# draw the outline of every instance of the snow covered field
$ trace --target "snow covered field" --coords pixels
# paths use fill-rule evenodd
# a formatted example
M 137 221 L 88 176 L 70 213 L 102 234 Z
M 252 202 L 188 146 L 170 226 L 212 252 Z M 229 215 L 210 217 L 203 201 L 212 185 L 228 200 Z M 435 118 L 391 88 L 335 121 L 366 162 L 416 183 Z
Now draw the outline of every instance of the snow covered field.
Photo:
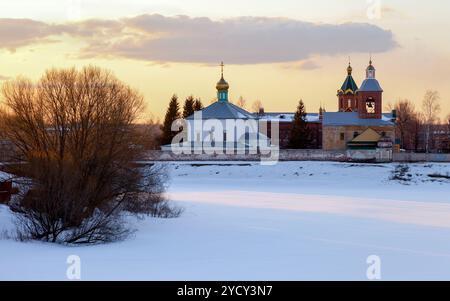
M 74 254 L 81 258 L 81 279 L 86 280 L 366 280 L 367 256 L 376 255 L 381 259 L 381 276 L 383 280 L 450 280 L 450 180 L 446 178 L 450 173 L 450 164 L 412 164 L 395 179 L 391 179 L 396 164 L 373 165 L 325 162 L 282 162 L 274 166 L 262 166 L 257 163 L 236 162 L 232 163 L 196 162 L 167 163 L 171 176 L 169 193 L 172 199 L 186 211 L 178 219 L 159 219 L 149 218 L 134 222 L 137 233 L 125 241 L 111 244 L 85 247 L 69 247 L 37 242 L 23 243 L 5 239 L 0 240 L 0 280 L 34 279 L 39 280 L 66 280 L 67 256 Z M 5 206 L 0 206 L 0 229 L 12 229 L 11 215 Z

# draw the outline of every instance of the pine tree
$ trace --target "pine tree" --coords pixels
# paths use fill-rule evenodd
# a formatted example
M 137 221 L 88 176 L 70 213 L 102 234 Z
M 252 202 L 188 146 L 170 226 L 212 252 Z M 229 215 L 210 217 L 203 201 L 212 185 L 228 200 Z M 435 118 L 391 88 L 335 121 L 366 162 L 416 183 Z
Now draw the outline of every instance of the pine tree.
M 188 96 L 190 97 L 186 98 L 183 109 L 183 113 L 182 115 L 185 120 L 188 116 L 194 114 L 194 107 L 195 101 L 193 97 L 194 96 Z
M 172 142 L 173 137 L 178 133 L 171 130 L 171 128 L 172 124 L 175 120 L 180 118 L 179 107 L 178 99 L 177 95 L 174 94 L 171 99 L 166 113 L 165 116 L 164 122 L 161 128 L 162 131 L 161 142 L 162 145 L 169 144 L 173 143 Z
M 304 104 L 302 100 L 300 100 L 295 114 L 292 123 L 292 129 L 290 135 L 289 147 L 293 149 L 304 149 L 309 147 L 311 142 L 311 133 L 309 128 L 307 124 L 307 118 L 306 120 L 307 113 L 306 113 Z
M 200 99 L 198 97 L 196 100 L 195 98 L 194 105 L 194 111 L 199 111 L 203 109 L 203 105 Z

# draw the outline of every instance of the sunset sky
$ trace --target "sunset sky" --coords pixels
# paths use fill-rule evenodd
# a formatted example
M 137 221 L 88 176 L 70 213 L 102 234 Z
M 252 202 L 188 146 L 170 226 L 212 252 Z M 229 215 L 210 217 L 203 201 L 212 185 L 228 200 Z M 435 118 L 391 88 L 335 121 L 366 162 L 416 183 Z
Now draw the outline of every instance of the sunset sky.
M 209 104 L 215 96 L 215 84 L 220 76 L 220 60 L 225 62 L 225 78 L 229 82 L 231 101 L 243 95 L 249 107 L 256 98 L 262 101 L 266 111 L 294 111 L 298 100 L 303 99 L 309 112 L 316 112 L 321 104 L 329 111 L 337 111 L 336 92 L 344 80 L 349 56 L 352 62 L 354 78 L 359 86 L 364 77 L 370 54 L 377 69 L 377 77 L 384 90 L 384 104 L 406 97 L 419 105 L 427 89 L 439 90 L 441 97 L 442 117 L 450 113 L 450 39 L 449 1 L 389 0 L 302 1 L 296 0 L 188 0 L 39 0 L 1 0 L 0 5 L 0 83 L 19 75 L 37 79 L 49 67 L 80 66 L 94 64 L 111 69 L 115 75 L 142 92 L 148 105 L 148 111 L 161 118 L 172 94 L 176 93 L 182 99 L 191 94 L 201 98 L 204 104 Z

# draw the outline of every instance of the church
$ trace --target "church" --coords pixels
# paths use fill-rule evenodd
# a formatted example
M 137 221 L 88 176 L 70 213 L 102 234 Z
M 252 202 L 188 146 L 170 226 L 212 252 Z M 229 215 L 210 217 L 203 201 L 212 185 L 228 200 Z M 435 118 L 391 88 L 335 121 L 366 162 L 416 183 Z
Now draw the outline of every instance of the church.
M 228 82 L 224 79 L 223 68 L 224 66 L 222 61 L 221 66 L 221 77 L 216 85 L 217 95 L 217 100 L 200 111 L 194 113 L 186 118 L 186 129 L 185 133 L 186 141 L 181 142 L 181 147 L 184 153 L 189 152 L 197 153 L 201 152 L 210 153 L 227 153 L 231 154 L 236 153 L 257 153 L 263 147 L 270 147 L 270 140 L 268 136 L 263 134 L 264 130 L 261 130 L 258 116 L 243 109 L 229 101 L 228 94 L 229 86 Z M 174 145 L 171 145 L 172 150 Z
M 395 140 L 395 112 L 387 113 L 382 113 L 382 103 L 383 90 L 376 77 L 376 71 L 371 59 L 366 70 L 366 77 L 359 88 L 352 75 L 353 70 L 349 62 L 347 69 L 347 75 L 341 87 L 337 92 L 338 112 L 326 112 L 321 107 L 318 113 L 310 113 L 305 117 L 311 133 L 310 149 L 321 149 L 329 151 L 354 149 L 361 150 L 373 150 L 381 148 L 391 151 Z M 222 62 L 221 67 L 221 76 L 216 85 L 217 99 L 214 103 L 186 118 L 187 126 L 186 139 L 182 143 L 184 148 L 203 150 L 207 147 L 213 147 L 221 149 L 242 150 L 254 149 L 263 141 L 262 145 L 273 145 L 275 141 L 270 140 L 277 137 L 276 145 L 287 149 L 294 116 L 294 112 L 261 112 L 251 113 L 231 103 L 228 98 L 228 93 L 230 86 L 224 78 Z M 276 123 L 278 135 L 274 136 L 271 130 L 271 123 Z M 162 146 L 163 150 L 169 150 L 172 145 Z M 263 131 L 261 128 L 261 124 L 265 124 Z
M 366 77 L 359 89 L 352 76 L 352 68 L 349 63 L 347 70 L 347 76 L 342 86 L 338 91 L 337 95 L 338 99 L 338 112 L 327 112 L 323 113 L 322 123 L 323 149 L 328 150 L 361 149 L 374 149 L 378 147 L 392 148 L 393 143 L 395 139 L 395 112 L 389 113 L 382 113 L 382 98 L 383 90 L 376 77 L 376 70 L 370 59 L 369 65 L 366 69 Z

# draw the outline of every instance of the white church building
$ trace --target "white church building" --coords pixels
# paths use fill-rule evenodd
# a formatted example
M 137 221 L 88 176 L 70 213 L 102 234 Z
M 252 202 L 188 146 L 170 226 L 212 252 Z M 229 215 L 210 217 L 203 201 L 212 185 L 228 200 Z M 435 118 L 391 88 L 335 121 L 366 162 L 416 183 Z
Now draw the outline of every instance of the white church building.
M 229 101 L 228 96 L 229 85 L 223 75 L 223 63 L 221 63 L 221 79 L 216 83 L 217 95 L 217 101 L 188 117 L 184 120 L 183 133 L 178 135 L 178 142 L 176 137 L 173 144 L 161 146 L 163 151 L 170 151 L 188 153 L 212 153 L 216 152 L 227 153 L 255 153 L 261 148 L 271 146 L 270 138 L 261 133 L 266 133 L 265 123 L 261 122 L 257 114 L 251 113 L 235 105 Z

